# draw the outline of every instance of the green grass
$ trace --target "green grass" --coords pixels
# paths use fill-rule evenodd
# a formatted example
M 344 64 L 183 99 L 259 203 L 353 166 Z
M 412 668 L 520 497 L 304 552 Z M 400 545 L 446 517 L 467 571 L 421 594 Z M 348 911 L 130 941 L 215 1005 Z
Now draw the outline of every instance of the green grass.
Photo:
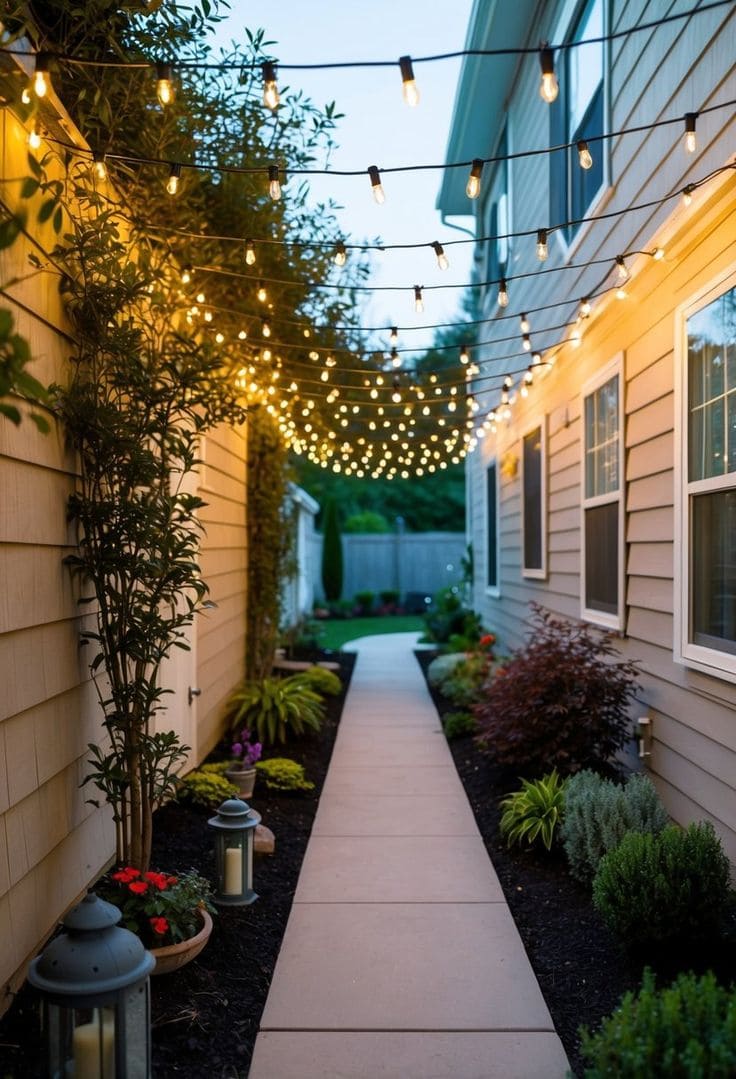
M 332 619 L 318 622 L 321 632 L 320 647 L 326 649 L 337 650 L 346 642 L 363 636 L 410 632 L 423 632 L 425 628 L 423 617 L 415 615 L 382 616 L 346 619 Z

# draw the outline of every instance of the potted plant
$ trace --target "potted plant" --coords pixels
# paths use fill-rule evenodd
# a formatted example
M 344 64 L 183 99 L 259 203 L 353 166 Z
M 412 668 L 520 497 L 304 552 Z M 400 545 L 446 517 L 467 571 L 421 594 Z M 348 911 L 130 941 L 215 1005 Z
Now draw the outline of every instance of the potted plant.
M 240 796 L 245 800 L 252 797 L 257 773 L 255 765 L 262 755 L 262 744 L 258 742 L 250 743 L 251 733 L 247 728 L 241 731 L 239 738 L 232 744 L 231 749 L 233 760 L 225 772 L 226 777 L 238 787 Z
M 143 872 L 132 866 L 124 866 L 102 879 L 96 887 L 96 893 L 122 910 L 122 925 L 136 934 L 156 959 L 154 974 L 168 973 L 181 967 L 196 957 L 206 944 L 212 929 L 212 888 L 209 882 L 193 869 L 176 875 L 151 870 Z

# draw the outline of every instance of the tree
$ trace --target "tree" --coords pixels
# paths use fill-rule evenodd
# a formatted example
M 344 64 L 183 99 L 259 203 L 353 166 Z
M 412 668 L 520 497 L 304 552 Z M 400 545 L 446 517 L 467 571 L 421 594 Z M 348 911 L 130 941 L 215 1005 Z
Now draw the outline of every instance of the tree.
M 333 498 L 325 504 L 323 519 L 322 580 L 325 597 L 328 602 L 338 603 L 342 593 L 343 581 L 343 558 L 342 541 L 340 532 L 338 504 Z

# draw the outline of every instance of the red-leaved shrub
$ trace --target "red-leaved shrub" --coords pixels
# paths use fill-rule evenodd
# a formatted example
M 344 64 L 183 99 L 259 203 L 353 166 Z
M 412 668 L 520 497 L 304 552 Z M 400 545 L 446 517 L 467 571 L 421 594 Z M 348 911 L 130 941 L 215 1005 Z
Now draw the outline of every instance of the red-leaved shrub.
M 498 763 L 518 769 L 528 776 L 556 769 L 565 775 L 606 761 L 626 743 L 629 735 L 627 710 L 636 690 L 636 664 L 616 659 L 612 635 L 589 625 L 567 621 L 533 603 L 529 640 L 495 674 L 482 690 L 482 698 L 473 708 L 479 729 L 478 741 Z

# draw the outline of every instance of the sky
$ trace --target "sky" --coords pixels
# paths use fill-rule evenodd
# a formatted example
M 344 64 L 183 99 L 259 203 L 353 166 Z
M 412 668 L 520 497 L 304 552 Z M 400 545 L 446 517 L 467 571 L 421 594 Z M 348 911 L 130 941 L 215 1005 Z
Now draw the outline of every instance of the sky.
M 282 63 L 313 63 L 350 60 L 397 60 L 396 67 L 318 72 L 281 72 L 278 81 L 303 90 L 318 106 L 334 100 L 345 117 L 339 124 L 331 167 L 364 170 L 374 164 L 381 168 L 411 164 L 443 164 L 460 66 L 459 59 L 416 65 L 414 71 L 420 94 L 419 106 L 410 109 L 403 101 L 398 59 L 402 55 L 418 56 L 463 49 L 472 0 L 341 0 L 283 0 L 261 5 L 231 0 L 232 12 L 218 36 L 221 41 L 244 40 L 243 27 L 263 27 L 274 44 L 270 50 Z M 383 176 L 386 201 L 381 207 L 374 202 L 368 177 L 312 177 L 315 200 L 332 197 L 343 206 L 337 216 L 347 237 L 357 241 L 378 236 L 387 244 L 470 238 L 443 224 L 435 205 L 442 175 L 441 170 Z M 424 315 L 414 312 L 413 285 L 465 284 L 469 277 L 473 244 L 449 248 L 450 269 L 441 272 L 431 248 L 412 252 L 375 252 L 370 286 L 402 286 L 403 292 L 371 293 L 361 319 L 363 326 L 404 326 L 457 321 L 462 288 L 426 293 Z M 431 343 L 434 331 L 416 331 L 403 335 L 399 346 L 425 348 Z M 470 228 L 471 218 L 455 222 Z

